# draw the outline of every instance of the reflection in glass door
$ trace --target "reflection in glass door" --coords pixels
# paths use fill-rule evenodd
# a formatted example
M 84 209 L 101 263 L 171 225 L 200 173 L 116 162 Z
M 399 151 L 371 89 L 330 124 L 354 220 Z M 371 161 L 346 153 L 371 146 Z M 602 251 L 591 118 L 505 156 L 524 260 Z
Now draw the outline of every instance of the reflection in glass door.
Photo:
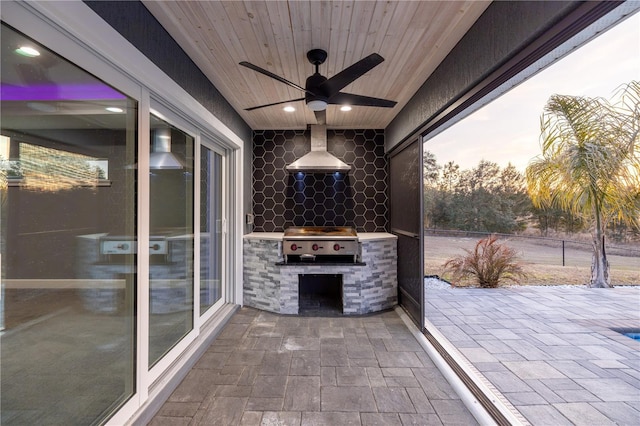
M 223 297 L 222 267 L 223 263 L 222 255 L 224 222 L 223 224 L 222 193 L 223 184 L 222 179 L 222 156 L 205 146 L 201 146 L 201 175 L 200 179 L 201 189 L 200 228 L 200 244 L 201 249 L 200 258 L 200 315 L 204 314 L 212 306 Z
M 150 193 L 149 298 L 149 367 L 153 366 L 186 335 L 193 329 L 194 242 L 193 238 L 194 186 L 193 178 L 194 162 L 194 138 L 181 130 L 151 114 Z
M 134 394 L 136 261 L 136 186 L 137 102 L 9 27 L 2 24 L 1 50 L 0 231 L 3 332 L 0 337 L 1 401 L 0 424 L 5 425 L 54 425 L 98 424 L 104 422 Z

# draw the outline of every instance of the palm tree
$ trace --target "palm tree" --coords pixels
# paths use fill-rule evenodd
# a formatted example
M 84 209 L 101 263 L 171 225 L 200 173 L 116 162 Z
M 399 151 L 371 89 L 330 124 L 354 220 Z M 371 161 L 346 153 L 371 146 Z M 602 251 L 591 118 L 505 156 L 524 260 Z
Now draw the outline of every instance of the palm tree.
M 640 83 L 634 81 L 620 88 L 615 104 L 600 98 L 555 95 L 550 98 L 541 117 L 542 154 L 531 161 L 526 171 L 528 191 L 535 207 L 557 207 L 583 218 L 591 227 L 593 251 L 590 287 L 610 287 L 609 265 L 606 257 L 604 235 L 604 230 L 609 222 L 618 221 L 640 229 Z

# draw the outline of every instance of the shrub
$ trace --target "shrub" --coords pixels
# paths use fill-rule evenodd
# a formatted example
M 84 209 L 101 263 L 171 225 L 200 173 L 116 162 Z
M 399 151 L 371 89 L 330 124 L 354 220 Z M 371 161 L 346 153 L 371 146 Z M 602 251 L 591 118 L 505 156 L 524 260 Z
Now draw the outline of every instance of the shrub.
M 503 280 L 508 280 L 519 283 L 521 278 L 525 278 L 526 275 L 518 261 L 519 257 L 516 251 L 504 244 L 498 243 L 496 237 L 492 235 L 477 242 L 473 251 L 465 249 L 466 255 L 462 255 L 449 259 L 443 266 L 446 272 L 451 272 L 454 281 L 474 276 L 480 287 L 485 288 L 493 288 L 498 287 Z

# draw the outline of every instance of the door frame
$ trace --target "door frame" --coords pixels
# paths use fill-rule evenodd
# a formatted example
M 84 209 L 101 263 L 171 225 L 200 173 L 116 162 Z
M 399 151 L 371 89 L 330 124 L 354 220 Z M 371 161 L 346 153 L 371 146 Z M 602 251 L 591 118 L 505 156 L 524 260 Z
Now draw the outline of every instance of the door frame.
M 423 146 L 421 137 L 417 137 L 408 140 L 389 153 L 389 172 L 390 232 L 398 237 L 397 257 L 398 271 L 398 303 L 406 311 L 408 315 L 416 324 L 420 330 L 424 330 L 424 310 L 425 302 L 424 279 L 424 256 L 423 187 Z M 416 164 L 418 169 L 417 174 L 418 184 L 416 189 L 418 200 L 418 224 L 416 230 L 408 230 L 394 227 L 393 209 L 394 195 L 392 180 L 394 176 L 392 172 L 393 158 L 414 147 L 416 148 L 418 155 Z M 405 244 L 400 241 L 407 238 L 419 245 L 418 265 L 413 264 L 408 266 L 418 269 L 419 294 L 412 295 L 406 290 L 401 281 L 406 275 L 401 272 L 403 256 L 400 248 Z M 403 303 L 403 299 L 410 302 L 409 304 Z

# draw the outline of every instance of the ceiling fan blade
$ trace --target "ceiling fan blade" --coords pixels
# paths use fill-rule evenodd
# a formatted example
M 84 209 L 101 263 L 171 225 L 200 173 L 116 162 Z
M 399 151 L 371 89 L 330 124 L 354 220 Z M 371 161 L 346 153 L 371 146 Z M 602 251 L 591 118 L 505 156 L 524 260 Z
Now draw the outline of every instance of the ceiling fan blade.
M 299 99 L 294 99 L 290 100 L 277 102 L 248 108 L 245 109 L 245 111 L 251 111 L 257 109 L 276 105 L 288 103 L 292 102 L 303 101 L 306 99 L 304 98 L 297 98 Z
M 323 110 L 319 111 L 314 111 L 316 119 L 316 124 L 321 125 L 325 125 L 326 123 L 326 110 Z
M 299 90 L 314 95 L 314 93 L 307 91 L 305 88 L 285 79 L 269 71 L 248 62 L 242 60 L 239 64 L 262 74 L 272 78 Z
M 383 57 L 376 53 L 373 53 L 341 71 L 324 82 L 318 88 L 328 94 L 328 98 L 338 93 L 343 88 L 364 74 L 384 61 Z
M 398 102 L 389 100 L 378 98 L 359 95 L 341 92 L 339 92 L 330 98 L 328 102 L 330 104 L 340 104 L 356 106 L 366 106 L 393 108 Z

